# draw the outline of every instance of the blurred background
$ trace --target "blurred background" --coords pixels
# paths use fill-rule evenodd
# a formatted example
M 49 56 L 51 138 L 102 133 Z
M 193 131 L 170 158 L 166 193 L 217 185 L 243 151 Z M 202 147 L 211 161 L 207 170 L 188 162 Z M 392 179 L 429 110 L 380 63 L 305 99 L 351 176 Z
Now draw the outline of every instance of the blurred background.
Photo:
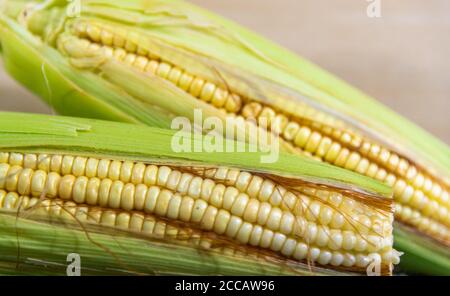
M 376 98 L 450 144 L 450 0 L 377 0 L 381 5 L 381 18 L 372 18 L 367 15 L 367 7 L 376 0 L 192 0 L 190 1 L 232 19 L 307 58 Z M 49 113 L 51 110 L 12 80 L 0 68 L 0 110 L 39 112 Z

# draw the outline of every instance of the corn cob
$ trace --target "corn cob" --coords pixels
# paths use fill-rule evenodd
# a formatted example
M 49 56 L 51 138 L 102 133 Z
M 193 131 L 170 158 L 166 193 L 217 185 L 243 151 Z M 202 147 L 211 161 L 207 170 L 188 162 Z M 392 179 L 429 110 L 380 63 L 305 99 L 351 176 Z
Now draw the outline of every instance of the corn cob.
M 184 243 L 194 240 L 195 245 L 207 251 L 214 249 L 215 253 L 249 254 L 261 260 L 266 256 L 282 265 L 289 263 L 297 267 L 312 264 L 322 269 L 362 273 L 374 262 L 379 263 L 381 274 L 391 274 L 393 264 L 399 263 L 399 254 L 392 247 L 393 203 L 388 188 L 376 182 L 337 168 L 300 158 L 284 155 L 273 168 L 257 163 L 257 152 L 245 155 L 246 165 L 234 154 L 221 153 L 217 155 L 188 153 L 180 154 L 167 149 L 174 131 L 108 122 L 36 115 L 0 113 L 0 212 L 14 214 L 29 220 L 49 216 L 55 219 L 74 219 L 78 223 L 121 230 L 146 237 L 167 238 Z M 125 134 L 131 143 L 127 146 L 121 142 Z M 21 120 L 21 127 L 14 126 L 15 120 Z
M 3 35 L 7 57 L 27 46 L 29 55 L 33 56 L 45 66 L 32 68 L 24 58 L 6 59 L 6 65 L 14 76 L 14 68 L 25 67 L 43 80 L 40 87 L 36 87 L 36 82 L 21 76 L 17 78 L 47 100 L 62 114 L 96 117 L 168 127 L 173 116 L 182 115 L 192 119 L 192 108 L 201 108 L 207 116 L 248 120 L 248 124 L 255 122 L 259 128 L 279 136 L 285 150 L 339 166 L 384 182 L 394 188 L 397 221 L 408 226 L 448 247 L 450 243 L 449 159 L 448 147 L 382 106 L 306 62 L 237 26 L 183 2 L 172 1 L 162 4 L 156 1 L 147 3 L 145 8 L 139 1 L 113 1 L 112 6 L 104 1 L 83 1 L 81 17 L 71 18 L 66 15 L 66 4 L 59 1 L 49 1 L 44 5 L 26 8 L 19 17 L 22 27 L 5 17 Z M 60 83 L 61 77 L 69 77 L 74 85 Z M 383 116 L 372 116 L 372 110 L 380 110 Z M 50 76 L 58 83 L 49 83 Z M 88 86 L 94 80 L 96 87 Z M 39 54 L 33 53 L 38 48 Z

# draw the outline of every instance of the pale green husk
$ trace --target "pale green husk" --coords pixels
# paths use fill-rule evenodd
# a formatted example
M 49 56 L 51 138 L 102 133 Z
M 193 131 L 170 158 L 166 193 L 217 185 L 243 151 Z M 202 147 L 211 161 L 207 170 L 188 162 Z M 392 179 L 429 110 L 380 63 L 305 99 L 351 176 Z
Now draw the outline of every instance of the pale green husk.
M 437 243 L 431 239 L 425 238 L 414 230 L 403 225 L 396 225 L 399 223 L 394 223 L 394 227 L 395 247 L 404 252 L 401 259 L 400 271 L 415 274 L 443 275 L 448 276 L 450 275 L 450 252 L 448 248 Z
M 64 223 L 29 220 L 0 212 L 0 246 L 2 251 L 0 255 L 0 274 L 7 275 L 67 275 L 66 270 L 71 261 L 67 262 L 67 255 L 75 253 L 80 256 L 81 275 L 167 275 L 171 274 L 184 275 L 300 275 L 337 274 L 330 270 L 317 269 L 313 271 L 308 271 L 300 268 L 284 266 L 275 262 L 254 259 L 242 256 L 221 254 L 217 251 L 207 252 L 193 246 L 176 244 L 161 240 L 140 238 L 123 232 L 103 231 L 94 232 L 88 228 L 83 230 L 68 226 Z

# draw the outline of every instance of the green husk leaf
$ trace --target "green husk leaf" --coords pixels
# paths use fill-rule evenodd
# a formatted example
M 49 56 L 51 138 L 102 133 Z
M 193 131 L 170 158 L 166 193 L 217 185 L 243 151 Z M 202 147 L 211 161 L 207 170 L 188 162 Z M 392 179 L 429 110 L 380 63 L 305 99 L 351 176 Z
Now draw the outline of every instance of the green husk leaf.
M 215 252 L 206 252 L 189 245 L 177 245 L 167 241 L 146 239 L 133 236 L 127 233 L 106 231 L 94 232 L 90 229 L 79 229 L 68 227 L 64 222 L 52 221 L 33 221 L 0 212 L 0 246 L 2 250 L 0 257 L 0 274 L 7 275 L 66 275 L 66 270 L 69 264 L 66 257 L 74 252 L 80 256 L 81 275 L 168 275 L 172 274 L 199 275 L 306 275 L 339 274 L 330 270 L 318 269 L 311 271 L 306 271 L 299 268 L 288 268 L 277 263 L 247 258 L 238 255 L 232 256 Z
M 394 231 L 395 243 L 396 248 L 401 249 L 404 253 L 401 258 L 400 270 L 411 274 L 450 275 L 450 253 L 449 249 L 441 245 L 430 239 L 426 239 L 414 230 L 400 223 L 395 223 Z

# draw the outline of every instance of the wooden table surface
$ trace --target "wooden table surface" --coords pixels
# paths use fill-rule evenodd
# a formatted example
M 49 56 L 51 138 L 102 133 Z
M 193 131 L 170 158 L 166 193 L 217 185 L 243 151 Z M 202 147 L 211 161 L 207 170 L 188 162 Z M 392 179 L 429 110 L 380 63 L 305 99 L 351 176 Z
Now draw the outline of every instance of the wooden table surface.
M 381 18 L 368 18 L 366 10 L 370 3 L 366 0 L 191 0 L 193 2 L 234 20 L 258 32 L 316 63 L 370 94 L 450 144 L 450 0 L 381 0 Z M 0 68 L 0 109 L 33 112 L 51 112 L 51 110 L 14 82 Z

